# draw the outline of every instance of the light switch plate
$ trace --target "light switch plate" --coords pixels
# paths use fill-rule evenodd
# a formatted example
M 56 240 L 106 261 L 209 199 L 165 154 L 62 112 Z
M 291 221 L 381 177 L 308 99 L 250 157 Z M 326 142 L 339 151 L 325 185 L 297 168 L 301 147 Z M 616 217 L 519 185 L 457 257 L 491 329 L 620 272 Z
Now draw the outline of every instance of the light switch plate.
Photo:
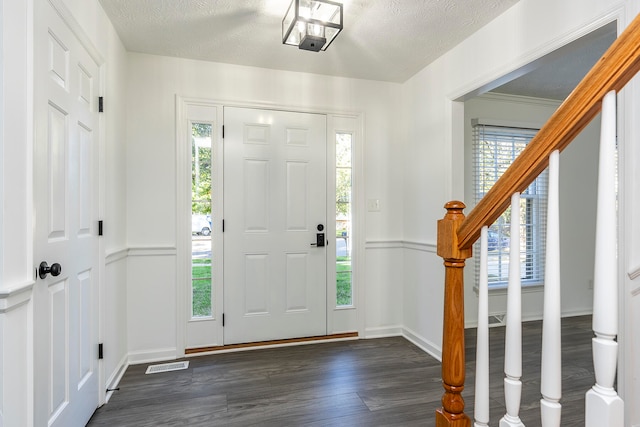
M 367 206 L 368 211 L 371 212 L 379 212 L 380 210 L 380 200 L 378 199 L 368 199 Z

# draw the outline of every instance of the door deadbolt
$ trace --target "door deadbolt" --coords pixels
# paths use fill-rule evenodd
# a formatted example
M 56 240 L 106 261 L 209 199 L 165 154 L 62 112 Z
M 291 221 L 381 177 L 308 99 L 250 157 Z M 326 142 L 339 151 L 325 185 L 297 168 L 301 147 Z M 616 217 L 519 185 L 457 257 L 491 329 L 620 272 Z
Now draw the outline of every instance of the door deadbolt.
M 323 224 L 318 224 L 317 227 L 317 231 L 320 232 L 316 234 L 316 242 L 310 244 L 312 245 L 310 246 L 323 247 L 325 246 L 325 233 L 321 232 L 325 229 Z

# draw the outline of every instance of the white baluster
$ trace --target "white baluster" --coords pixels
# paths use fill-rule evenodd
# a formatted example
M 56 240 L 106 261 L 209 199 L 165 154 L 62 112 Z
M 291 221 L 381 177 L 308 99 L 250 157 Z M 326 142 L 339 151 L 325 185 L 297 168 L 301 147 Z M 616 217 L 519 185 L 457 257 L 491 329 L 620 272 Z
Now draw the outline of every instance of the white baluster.
M 592 341 L 596 383 L 586 394 L 586 427 L 623 427 L 624 415 L 624 403 L 613 387 L 616 373 L 617 353 L 618 310 L 617 251 L 616 237 L 617 229 L 615 183 L 616 108 L 616 95 L 613 90 L 603 98 L 599 167 L 596 234 L 594 286 L 593 327 L 595 335 Z
M 519 417 L 522 384 L 520 380 L 522 373 L 522 339 L 521 316 L 520 241 L 520 193 L 514 193 L 511 200 L 511 229 L 509 267 L 509 276 L 507 296 L 507 306 L 505 340 L 505 377 L 504 382 L 506 413 L 500 421 L 500 427 L 517 427 L 524 426 Z
M 487 427 L 489 422 L 489 343 L 488 312 L 488 273 L 487 269 L 488 249 L 488 227 L 484 226 L 481 230 L 481 236 L 480 265 L 478 291 L 478 321 L 477 334 L 476 357 L 475 395 L 474 416 L 475 420 L 474 427 Z
M 559 200 L 559 151 L 554 151 L 551 155 L 549 161 L 549 169 L 547 219 L 546 252 L 544 288 L 544 298 L 542 342 L 541 377 L 541 423 L 543 427 L 560 426 L 561 414 L 561 406 L 559 402 L 562 393 L 561 374 L 561 307 L 560 300 L 561 296 L 560 287 Z

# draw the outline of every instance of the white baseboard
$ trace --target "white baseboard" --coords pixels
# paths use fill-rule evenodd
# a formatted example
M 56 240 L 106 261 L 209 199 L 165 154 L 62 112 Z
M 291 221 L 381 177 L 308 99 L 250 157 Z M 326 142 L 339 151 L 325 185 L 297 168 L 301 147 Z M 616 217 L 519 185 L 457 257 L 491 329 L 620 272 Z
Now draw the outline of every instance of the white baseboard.
M 421 349 L 439 361 L 443 360 L 442 359 L 442 350 L 440 346 L 435 344 L 421 336 L 415 332 L 408 328 L 403 328 L 403 337 L 408 340 Z
M 157 349 L 146 351 L 129 352 L 128 357 L 128 364 L 132 365 L 156 362 L 162 361 L 175 360 L 177 357 L 177 348 L 167 348 L 163 349 Z
M 561 315 L 562 318 L 569 317 L 575 317 L 579 316 L 592 315 L 594 310 L 590 309 L 585 309 L 585 310 L 565 311 L 562 312 Z
M 403 327 L 399 325 L 394 326 L 376 327 L 370 328 L 366 328 L 364 334 L 365 339 L 375 338 L 379 338 L 397 336 L 402 336 Z
M 563 311 L 561 314 L 561 318 L 577 317 L 578 316 L 592 315 L 592 310 L 586 309 L 588 310 Z M 541 312 L 538 314 L 533 314 L 523 315 L 522 320 L 524 322 L 535 321 L 539 321 L 543 320 Z M 465 329 L 470 328 L 477 328 L 477 320 L 470 322 L 465 322 Z
M 129 365 L 128 360 L 128 355 L 125 354 L 118 364 L 116 369 L 108 379 L 106 383 L 106 390 L 112 390 L 106 392 L 105 399 L 105 403 L 109 403 L 108 402 L 113 393 L 113 390 L 117 388 L 119 383 L 127 369 Z

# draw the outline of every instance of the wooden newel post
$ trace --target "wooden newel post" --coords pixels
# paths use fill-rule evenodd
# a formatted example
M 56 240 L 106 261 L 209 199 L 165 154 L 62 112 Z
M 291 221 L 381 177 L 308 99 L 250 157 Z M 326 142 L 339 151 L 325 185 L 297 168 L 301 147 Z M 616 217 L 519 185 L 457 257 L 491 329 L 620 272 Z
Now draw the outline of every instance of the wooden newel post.
M 442 398 L 442 407 L 436 411 L 436 427 L 469 427 L 471 420 L 464 412 L 464 402 L 461 393 L 464 388 L 465 374 L 464 314 L 464 285 L 463 272 L 466 259 L 472 257 L 471 249 L 459 250 L 458 245 L 457 230 L 465 217 L 463 211 L 465 204 L 459 201 L 450 201 L 445 206 L 447 212 L 444 218 L 438 221 L 438 231 L 437 254 L 444 259 L 445 273 L 444 313 L 443 330 L 442 363 L 442 380 L 445 391 Z

